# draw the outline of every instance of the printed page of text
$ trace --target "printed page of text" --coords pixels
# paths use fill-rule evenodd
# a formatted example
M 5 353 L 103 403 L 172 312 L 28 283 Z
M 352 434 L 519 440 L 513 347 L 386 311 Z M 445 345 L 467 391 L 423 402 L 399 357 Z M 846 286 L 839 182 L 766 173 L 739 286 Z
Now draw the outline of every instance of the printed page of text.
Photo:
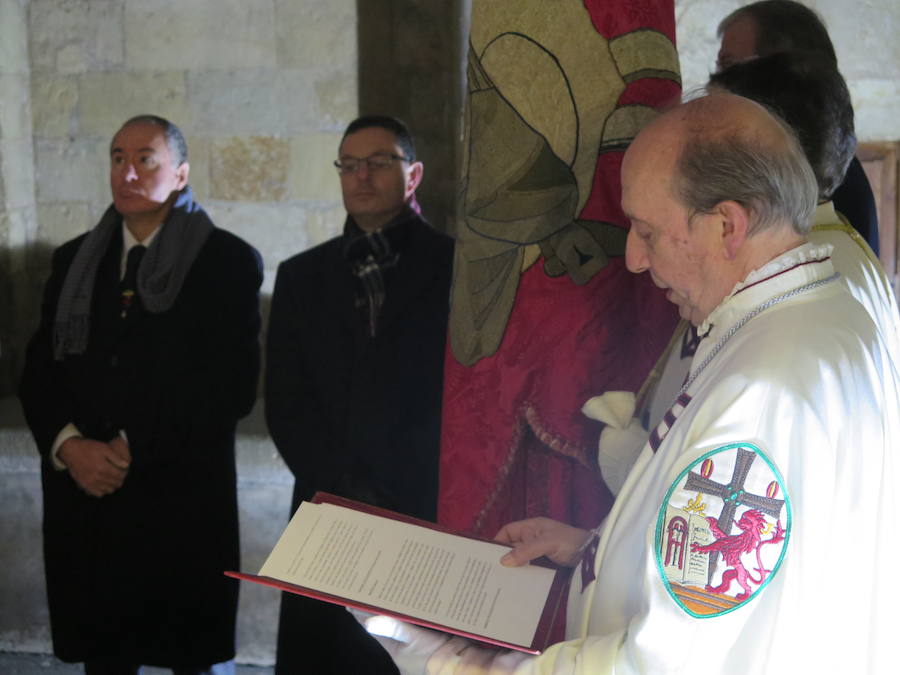
M 554 570 L 536 566 L 508 568 L 498 562 L 508 548 L 502 545 L 465 538 L 331 504 L 303 502 L 262 568 L 259 574 L 312 589 L 490 638 L 524 646 L 531 644 L 554 578 Z

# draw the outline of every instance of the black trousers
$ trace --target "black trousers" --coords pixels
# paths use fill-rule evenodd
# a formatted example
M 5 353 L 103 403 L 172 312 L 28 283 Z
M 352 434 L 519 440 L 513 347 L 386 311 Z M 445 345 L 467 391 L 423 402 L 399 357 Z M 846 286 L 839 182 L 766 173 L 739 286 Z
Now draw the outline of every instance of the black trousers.
M 289 593 L 282 593 L 278 633 L 275 675 L 399 675 L 399 671 L 388 654 L 381 646 L 357 621 L 344 607 Z

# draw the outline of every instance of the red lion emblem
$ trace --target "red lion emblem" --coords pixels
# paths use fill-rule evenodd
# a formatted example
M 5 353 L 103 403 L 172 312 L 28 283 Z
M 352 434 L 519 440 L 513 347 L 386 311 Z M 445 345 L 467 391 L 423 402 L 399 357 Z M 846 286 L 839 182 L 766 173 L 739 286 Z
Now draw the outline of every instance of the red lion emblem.
M 766 524 L 763 514 L 759 510 L 752 509 L 744 512 L 739 520 L 734 522 L 742 533 L 727 536 L 718 526 L 715 518 L 706 517 L 716 541 L 706 545 L 692 544 L 691 551 L 701 553 L 720 552 L 729 568 L 723 572 L 721 585 L 716 586 L 706 585 L 706 592 L 726 593 L 735 579 L 744 591 L 734 598 L 739 601 L 747 600 L 752 592 L 749 582 L 760 585 L 771 571 L 764 568 L 760 554 L 760 548 L 764 545 L 783 541 L 785 531 L 780 524 L 780 520 L 776 522 L 776 529 L 770 539 L 762 540 L 761 536 Z M 755 570 L 760 576 L 756 580 L 744 566 L 741 559 L 742 555 L 755 552 L 758 566 Z

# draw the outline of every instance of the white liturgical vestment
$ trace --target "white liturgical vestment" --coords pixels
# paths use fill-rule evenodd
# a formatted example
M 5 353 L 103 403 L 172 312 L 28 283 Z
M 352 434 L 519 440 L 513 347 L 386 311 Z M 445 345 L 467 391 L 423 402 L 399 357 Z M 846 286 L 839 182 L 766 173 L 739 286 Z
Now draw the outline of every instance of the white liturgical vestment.
M 827 245 L 803 244 L 750 274 L 707 318 L 686 386 L 640 453 L 604 525 L 592 564 L 575 569 L 568 604 L 567 641 L 550 647 L 538 658 L 495 652 L 472 646 L 459 653 L 464 641 L 455 637 L 429 659 L 426 673 L 461 672 L 598 675 L 608 673 L 896 673 L 895 607 L 900 606 L 900 587 L 891 575 L 900 559 L 900 384 L 884 337 L 865 310 L 836 278 Z
M 833 202 L 829 201 L 819 205 L 814 215 L 813 227 L 807 237 L 812 244 L 832 244 L 832 261 L 835 268 L 841 275 L 841 280 L 851 293 L 868 311 L 883 334 L 895 366 L 900 369 L 900 316 L 896 300 L 889 281 L 877 257 L 862 237 L 838 215 L 834 208 Z
M 673 346 L 657 365 L 659 374 L 646 403 L 646 420 L 634 419 L 636 398 L 632 392 L 607 392 L 588 401 L 583 409 L 586 415 L 606 424 L 601 436 L 598 460 L 605 481 L 614 494 L 618 493 L 627 474 L 643 446 L 648 434 L 641 422 L 650 429 L 656 426 L 688 373 L 693 359 L 690 352 L 680 347 L 687 344 L 692 333 L 685 334 L 684 326 L 680 325 Z M 855 299 L 863 305 L 882 334 L 895 368 L 900 370 L 900 313 L 891 285 L 877 257 L 862 237 L 835 210 L 831 201 L 819 205 L 814 214 L 812 228 L 807 237 L 812 244 L 832 246 L 832 264 L 840 276 L 840 281 Z

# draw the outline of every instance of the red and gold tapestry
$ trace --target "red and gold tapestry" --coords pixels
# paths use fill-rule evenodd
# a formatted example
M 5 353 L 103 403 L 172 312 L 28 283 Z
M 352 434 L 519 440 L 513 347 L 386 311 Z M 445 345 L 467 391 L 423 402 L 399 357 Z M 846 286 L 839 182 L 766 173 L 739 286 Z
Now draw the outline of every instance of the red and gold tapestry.
M 627 221 L 621 211 L 619 170 L 624 149 L 657 107 L 679 96 L 680 87 L 672 0 L 473 0 L 469 51 L 464 160 L 443 420 L 439 519 L 443 524 L 490 537 L 507 521 L 544 514 L 585 528 L 597 525 L 612 503 L 597 469 L 596 448 L 601 426 L 579 412 L 586 399 L 608 390 L 637 390 L 666 344 L 677 321 L 677 313 L 647 276 L 628 273 L 624 258 Z

